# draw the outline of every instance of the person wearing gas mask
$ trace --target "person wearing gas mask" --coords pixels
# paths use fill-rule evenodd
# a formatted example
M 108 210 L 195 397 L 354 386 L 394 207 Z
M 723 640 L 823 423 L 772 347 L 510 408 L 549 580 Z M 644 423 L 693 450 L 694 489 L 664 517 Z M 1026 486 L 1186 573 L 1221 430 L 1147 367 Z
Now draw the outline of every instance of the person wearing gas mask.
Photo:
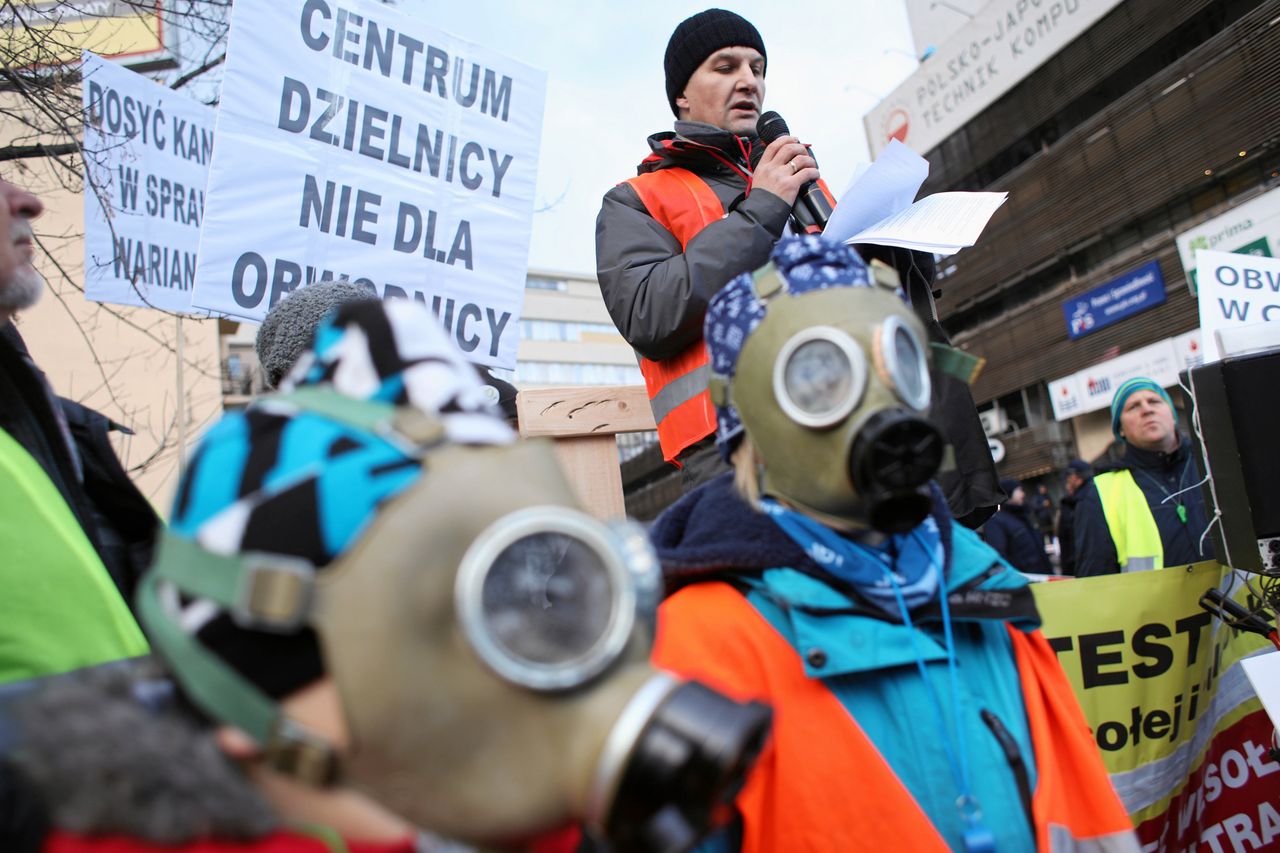
M 649 154 L 638 164 L 637 174 L 605 193 L 596 226 L 597 273 L 604 300 L 614 322 L 639 357 L 664 459 L 681 466 L 685 491 L 726 470 L 714 441 L 716 418 L 706 387 L 707 353 L 701 331 L 708 301 L 736 275 L 760 267 L 783 234 L 805 230 L 794 213 L 801 191 L 816 181 L 829 198 L 812 151 L 788 132 L 766 145 L 757 132 L 765 98 L 768 61 L 764 40 L 753 24 L 729 10 L 709 9 L 684 19 L 674 30 L 664 52 L 665 96 L 676 121 L 672 130 L 648 137 Z M 966 384 L 939 375 L 935 395 L 942 427 L 953 443 L 958 464 L 944 476 L 944 488 L 953 509 L 975 527 L 992 513 L 1001 496 L 987 442 Z M 858 252 L 892 265 L 902 276 L 912 304 L 934 340 L 947 341 L 936 318 L 931 288 L 936 269 L 929 253 L 861 244 Z
M 718 420 L 717 441 L 736 469 L 684 497 L 657 521 L 652 532 L 670 594 L 660 609 L 654 662 L 738 696 L 770 702 L 776 713 L 772 742 L 736 802 L 738 821 L 716 839 L 721 850 L 1055 850 L 1083 846 L 1137 851 L 1137 842 L 1065 676 L 1038 628 L 1040 619 L 1026 581 L 971 531 L 953 521 L 932 477 L 944 460 L 943 438 L 926 418 L 931 384 L 925 333 L 881 269 L 873 280 L 856 251 L 810 236 L 780 242 L 768 266 L 734 280 L 710 302 L 706 326 Z
M 173 674 L 180 698 L 209 723 L 157 748 L 138 716 L 114 711 L 116 704 L 154 706 L 159 691 L 148 682 L 101 691 L 96 709 L 110 730 L 92 733 L 117 747 L 61 756 L 58 714 L 36 714 L 38 733 L 18 748 L 20 766 L 47 806 L 61 851 L 115 850 L 120 838 L 206 850 L 236 841 L 249 850 L 410 850 L 414 825 L 470 844 L 520 846 L 577 821 L 621 851 L 675 851 L 691 847 L 715 810 L 735 794 L 768 729 L 768 711 L 656 670 L 647 661 L 659 580 L 655 558 L 638 527 L 598 522 L 579 509 L 548 444 L 518 441 L 487 400 L 482 384 L 426 308 L 408 300 L 346 303 L 319 324 L 313 345 L 286 376 L 280 392 L 220 421 L 202 441 L 178 490 L 169 531 L 139 591 L 138 612 L 155 650 Z M 114 760 L 113 749 L 150 759 L 131 786 L 130 758 Z

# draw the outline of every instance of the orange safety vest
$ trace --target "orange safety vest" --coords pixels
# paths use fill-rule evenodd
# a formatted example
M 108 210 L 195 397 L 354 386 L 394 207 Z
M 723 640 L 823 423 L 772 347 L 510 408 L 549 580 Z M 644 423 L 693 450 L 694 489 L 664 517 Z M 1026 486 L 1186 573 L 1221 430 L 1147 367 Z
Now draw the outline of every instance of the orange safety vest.
M 705 682 L 736 698 L 762 700 L 774 706 L 773 737 L 736 802 L 743 818 L 743 851 L 884 849 L 943 852 L 949 849 L 939 832 L 841 702 L 822 682 L 806 676 L 800 656 L 739 591 L 722 582 L 703 582 L 683 589 L 662 604 L 652 662 L 656 665 Z M 1038 630 L 1030 635 L 1009 627 L 1034 750 L 1037 782 L 1032 804 L 1037 848 L 1042 853 L 1082 849 L 1137 850 L 1130 820 L 1112 786 L 1078 702 L 1050 646 Z
M 715 432 L 716 416 L 707 388 L 710 369 L 708 352 L 704 342 L 699 340 L 672 358 L 656 361 L 641 357 L 640 366 L 651 405 L 664 458 L 668 462 L 674 462 L 680 452 Z M 692 172 L 679 166 L 639 175 L 627 181 L 653 218 L 669 231 L 680 243 L 682 250 L 707 225 L 724 217 L 725 210 L 715 192 Z

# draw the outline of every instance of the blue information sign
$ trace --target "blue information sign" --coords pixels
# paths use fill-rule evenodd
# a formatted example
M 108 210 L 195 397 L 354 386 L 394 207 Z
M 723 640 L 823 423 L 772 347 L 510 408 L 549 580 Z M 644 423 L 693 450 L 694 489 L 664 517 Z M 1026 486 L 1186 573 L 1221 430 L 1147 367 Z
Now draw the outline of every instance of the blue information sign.
M 1074 340 L 1165 302 L 1166 297 L 1165 286 L 1158 262 L 1152 261 L 1109 282 L 1073 298 L 1062 305 L 1069 337 Z

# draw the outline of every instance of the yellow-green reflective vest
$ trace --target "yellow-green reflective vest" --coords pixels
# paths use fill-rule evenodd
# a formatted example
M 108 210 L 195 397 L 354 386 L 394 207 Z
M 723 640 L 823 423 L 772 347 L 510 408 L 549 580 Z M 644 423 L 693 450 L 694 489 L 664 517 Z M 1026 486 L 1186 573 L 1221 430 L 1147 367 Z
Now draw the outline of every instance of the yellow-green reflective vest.
M 1118 470 L 1097 475 L 1094 479 L 1108 527 L 1115 546 L 1121 571 L 1128 572 L 1163 568 L 1163 547 L 1159 531 L 1144 494 L 1129 470 Z
M 0 683 L 43 676 L 148 653 L 147 642 L 106 569 L 64 499 L 35 459 L 5 431 L 0 432 L 0 591 Z

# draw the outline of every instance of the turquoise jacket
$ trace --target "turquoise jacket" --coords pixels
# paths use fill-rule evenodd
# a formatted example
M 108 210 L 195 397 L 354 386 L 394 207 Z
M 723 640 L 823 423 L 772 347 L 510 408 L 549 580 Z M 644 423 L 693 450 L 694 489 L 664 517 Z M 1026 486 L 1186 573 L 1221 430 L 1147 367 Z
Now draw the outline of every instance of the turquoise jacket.
M 954 727 L 959 720 L 968 758 L 971 787 L 999 851 L 1035 850 L 1029 800 L 1035 788 L 1035 759 L 1006 623 L 1028 632 L 1040 626 L 1027 581 L 974 533 L 946 519 L 946 586 L 951 609 L 960 697 L 952 700 L 940 610 L 930 604 L 913 613 L 914 628 L 892 622 L 849 590 L 832 583 L 770 519 L 750 509 L 734 492 L 730 477 L 723 477 L 688 495 L 655 525 L 653 536 L 673 587 L 708 576 L 734 583 L 803 660 L 807 675 L 820 680 L 840 700 L 953 849 L 963 850 L 963 824 L 955 802 L 959 794 L 930 692 L 917 670 L 916 655 L 921 655 L 955 744 Z M 703 849 L 733 849 L 732 839 L 721 835 Z

